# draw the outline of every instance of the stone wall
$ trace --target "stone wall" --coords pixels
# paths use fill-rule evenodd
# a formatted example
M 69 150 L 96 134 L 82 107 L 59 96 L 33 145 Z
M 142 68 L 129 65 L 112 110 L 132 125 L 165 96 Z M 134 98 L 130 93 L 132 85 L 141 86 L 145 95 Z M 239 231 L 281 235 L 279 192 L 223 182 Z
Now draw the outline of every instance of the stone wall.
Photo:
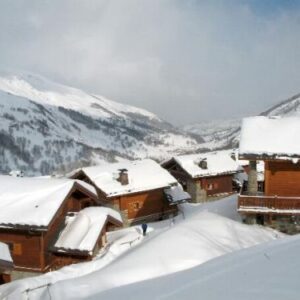
M 203 188 L 202 190 L 201 185 L 199 181 L 192 180 L 188 180 L 187 183 L 187 191 L 191 196 L 191 202 L 195 203 L 206 202 L 207 200 L 207 193 Z

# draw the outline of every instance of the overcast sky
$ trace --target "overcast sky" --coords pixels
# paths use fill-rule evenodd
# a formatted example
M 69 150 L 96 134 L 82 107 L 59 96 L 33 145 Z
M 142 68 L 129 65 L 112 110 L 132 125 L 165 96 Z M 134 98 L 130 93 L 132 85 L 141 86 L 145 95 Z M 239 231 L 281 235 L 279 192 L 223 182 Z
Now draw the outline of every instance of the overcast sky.
M 279 101 L 300 92 L 300 1 L 280 0 L 226 0 L 222 1 L 156 0 L 69 0 L 0 0 L 0 68 L 26 70 L 40 74 L 60 82 L 84 89 L 121 102 L 145 108 L 176 125 L 191 123 L 210 119 L 233 118 L 260 112 Z

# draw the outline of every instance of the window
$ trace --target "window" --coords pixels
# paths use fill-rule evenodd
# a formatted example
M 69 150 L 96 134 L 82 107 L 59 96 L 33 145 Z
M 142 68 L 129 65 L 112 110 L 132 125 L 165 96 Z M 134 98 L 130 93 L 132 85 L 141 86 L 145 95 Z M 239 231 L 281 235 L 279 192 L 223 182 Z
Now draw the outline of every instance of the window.
M 22 244 L 18 243 L 14 243 L 13 246 L 13 254 L 16 255 L 22 255 Z
M 209 183 L 208 185 L 207 183 L 207 190 L 213 190 L 214 188 L 214 184 L 213 183 Z
M 23 244 L 19 243 L 8 242 L 7 244 L 9 247 L 9 249 L 12 255 L 22 255 L 22 245 Z
M 133 203 L 133 208 L 136 210 L 140 209 L 140 207 L 141 207 L 139 202 L 135 202 L 137 203 Z
M 208 183 L 207 186 L 207 190 L 214 190 L 218 188 L 218 184 L 216 183 Z

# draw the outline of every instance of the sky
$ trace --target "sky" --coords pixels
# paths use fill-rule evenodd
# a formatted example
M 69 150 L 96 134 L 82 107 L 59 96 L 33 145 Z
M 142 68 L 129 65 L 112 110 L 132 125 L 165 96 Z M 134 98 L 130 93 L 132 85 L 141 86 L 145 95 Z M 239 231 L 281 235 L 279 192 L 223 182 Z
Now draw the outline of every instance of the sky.
M 280 101 L 300 92 L 300 1 L 284 0 L 184 0 L 18 0 L 0 0 L 0 69 L 8 70 L 25 70 L 42 75 L 58 82 L 80 88 L 92 93 L 101 95 L 116 101 L 148 109 L 168 121 L 176 125 L 195 123 L 213 119 L 228 119 L 257 114 Z

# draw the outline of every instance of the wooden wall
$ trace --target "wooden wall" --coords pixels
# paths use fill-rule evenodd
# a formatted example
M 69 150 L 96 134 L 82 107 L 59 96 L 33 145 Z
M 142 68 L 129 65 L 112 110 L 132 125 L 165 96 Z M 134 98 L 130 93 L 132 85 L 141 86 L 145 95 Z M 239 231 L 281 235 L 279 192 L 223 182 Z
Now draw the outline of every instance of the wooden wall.
M 154 190 L 144 192 L 126 195 L 117 197 L 110 200 L 115 203 L 117 201 L 119 202 L 120 210 L 123 211 L 128 211 L 128 219 L 135 219 L 148 216 L 155 214 L 162 214 L 174 209 L 174 206 L 171 208 L 166 199 L 164 194 L 163 189 L 158 189 Z
M 11 253 L 16 269 L 23 268 L 28 268 L 34 270 L 32 271 L 37 271 L 41 270 L 42 261 L 41 257 L 41 253 L 40 249 L 41 249 L 42 240 L 41 235 L 34 234 L 32 235 L 25 231 L 17 232 L 12 232 L 8 230 L 1 229 L 0 234 L 0 241 L 6 243 L 10 246 Z
M 60 231 L 61 231 L 64 225 L 65 216 L 69 212 L 78 212 L 83 208 L 82 205 L 86 206 L 88 204 L 93 206 L 93 200 L 80 193 L 76 192 L 69 195 L 69 196 L 59 209 L 54 219 L 50 224 L 46 232 L 22 231 L 4 229 L 0 229 L 0 241 L 10 245 L 12 257 L 16 268 L 20 270 L 25 268 L 29 271 L 37 271 L 44 272 L 48 270 L 54 262 L 53 254 L 49 250 L 56 240 Z
M 206 190 L 207 191 L 207 195 L 210 196 L 217 194 L 224 193 L 230 193 L 233 191 L 232 187 L 232 183 L 233 175 L 220 175 L 222 176 L 217 176 L 204 178 L 198 179 L 199 182 L 200 180 L 201 188 Z
M 290 161 L 265 161 L 265 195 L 270 196 L 274 195 L 283 196 L 300 196 L 300 163 L 295 164 Z

